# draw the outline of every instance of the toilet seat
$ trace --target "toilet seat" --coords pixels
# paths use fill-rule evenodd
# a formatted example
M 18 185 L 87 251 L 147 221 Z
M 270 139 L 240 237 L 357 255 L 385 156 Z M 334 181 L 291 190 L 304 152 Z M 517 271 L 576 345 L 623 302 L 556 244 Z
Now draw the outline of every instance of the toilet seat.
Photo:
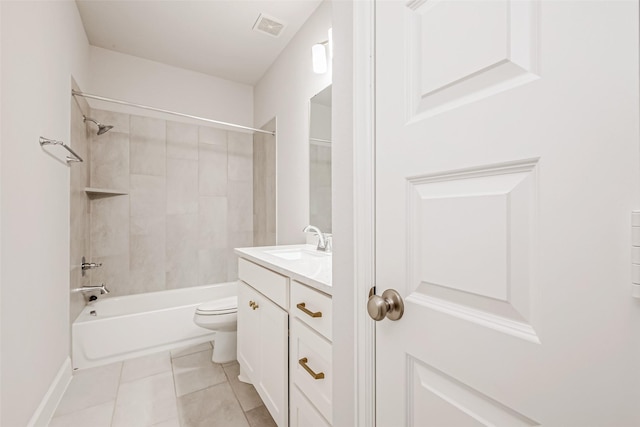
M 219 315 L 232 314 L 237 312 L 237 296 L 232 296 L 234 297 L 229 297 L 207 302 L 202 304 L 198 306 L 196 310 L 196 314 L 200 315 L 211 316 Z

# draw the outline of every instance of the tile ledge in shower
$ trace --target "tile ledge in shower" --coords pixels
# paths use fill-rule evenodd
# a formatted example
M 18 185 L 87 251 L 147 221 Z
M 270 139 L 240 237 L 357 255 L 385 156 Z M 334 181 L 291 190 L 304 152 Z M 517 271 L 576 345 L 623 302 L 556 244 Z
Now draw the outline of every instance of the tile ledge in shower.
M 103 188 L 90 187 L 86 187 L 84 190 L 88 197 L 92 199 L 123 195 L 127 195 L 128 192 L 120 190 L 111 189 Z

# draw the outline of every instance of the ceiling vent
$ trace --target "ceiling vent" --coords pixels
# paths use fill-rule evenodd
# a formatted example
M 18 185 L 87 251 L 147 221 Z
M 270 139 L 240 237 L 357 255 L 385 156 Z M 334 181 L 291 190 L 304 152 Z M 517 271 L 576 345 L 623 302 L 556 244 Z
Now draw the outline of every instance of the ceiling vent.
M 273 37 L 277 37 L 281 34 L 283 29 L 284 29 L 285 25 L 274 18 L 270 16 L 264 14 L 260 14 L 257 19 L 252 29 L 259 32 L 269 35 Z

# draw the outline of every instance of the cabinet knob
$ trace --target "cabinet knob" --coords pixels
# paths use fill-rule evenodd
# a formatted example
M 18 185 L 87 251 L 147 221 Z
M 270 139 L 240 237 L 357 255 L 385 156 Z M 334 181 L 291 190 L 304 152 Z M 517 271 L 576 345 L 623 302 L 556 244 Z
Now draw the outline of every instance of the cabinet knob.
M 257 304 L 253 301 L 249 301 L 249 305 L 250 307 L 254 307 L 255 304 Z
M 254 303 L 252 307 L 253 310 L 255 310 L 260 307 L 259 306 L 258 304 L 254 302 Z

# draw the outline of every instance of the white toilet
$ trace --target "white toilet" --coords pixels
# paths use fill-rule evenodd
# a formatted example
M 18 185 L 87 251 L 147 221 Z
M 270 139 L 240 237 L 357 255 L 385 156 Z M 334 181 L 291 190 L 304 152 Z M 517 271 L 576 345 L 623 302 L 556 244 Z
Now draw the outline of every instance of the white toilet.
M 194 321 L 196 325 L 216 332 L 213 347 L 212 361 L 216 363 L 224 363 L 236 360 L 237 354 L 237 296 L 234 296 L 206 302 L 198 306 L 194 315 Z

